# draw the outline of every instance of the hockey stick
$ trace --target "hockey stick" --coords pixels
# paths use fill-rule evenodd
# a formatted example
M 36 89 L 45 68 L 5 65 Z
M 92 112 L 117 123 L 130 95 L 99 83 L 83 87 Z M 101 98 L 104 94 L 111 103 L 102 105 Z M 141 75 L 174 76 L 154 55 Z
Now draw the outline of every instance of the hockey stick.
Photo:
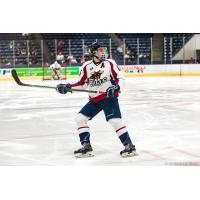
M 18 85 L 23 86 L 33 87 L 42 88 L 56 89 L 56 88 L 51 86 L 47 86 L 35 85 L 22 83 L 17 74 L 16 70 L 14 69 L 12 69 L 11 73 L 13 78 Z
M 14 69 L 12 69 L 11 73 L 13 78 L 18 85 L 23 86 L 31 87 L 42 88 L 52 89 L 56 89 L 57 88 L 52 86 L 38 85 L 30 84 L 22 83 L 17 74 L 16 70 Z M 72 88 L 71 91 L 87 92 L 88 93 L 98 93 L 102 94 L 106 92 L 96 91 L 90 90 L 78 89 Z

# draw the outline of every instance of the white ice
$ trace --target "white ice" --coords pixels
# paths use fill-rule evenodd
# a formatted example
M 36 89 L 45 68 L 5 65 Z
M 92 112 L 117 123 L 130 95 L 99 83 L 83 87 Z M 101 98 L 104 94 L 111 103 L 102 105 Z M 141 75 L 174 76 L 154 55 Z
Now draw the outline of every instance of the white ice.
M 142 78 L 127 78 L 125 91 L 121 95 L 119 99 L 124 122 L 127 126 L 129 133 L 137 148 L 139 156 L 128 158 L 120 158 L 119 153 L 123 148 L 116 134 L 105 120 L 103 112 L 96 116 L 89 124 L 91 128 L 91 140 L 95 153 L 94 157 L 79 159 L 74 158 L 73 151 L 80 147 L 79 140 L 74 119 L 76 114 L 87 101 L 87 94 L 81 93 L 76 93 L 64 95 L 58 94 L 54 90 L 23 87 L 16 85 L 14 81 L 0 81 L 0 165 L 54 165 L 58 166 L 65 165 L 69 166 L 80 165 L 95 165 L 99 166 L 106 165 L 114 166 L 123 165 L 168 165 L 183 164 L 200 165 L 200 77 L 146 77 Z M 56 85 L 58 81 L 24 81 L 24 82 L 50 85 Z M 70 82 L 75 82 L 73 78 Z

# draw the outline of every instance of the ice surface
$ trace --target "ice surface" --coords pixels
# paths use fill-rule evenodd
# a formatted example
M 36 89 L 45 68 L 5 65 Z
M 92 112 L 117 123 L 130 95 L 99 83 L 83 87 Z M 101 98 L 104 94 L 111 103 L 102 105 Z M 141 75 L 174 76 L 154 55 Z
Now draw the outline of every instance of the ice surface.
M 127 78 L 125 91 L 120 96 L 120 102 L 123 119 L 136 146 L 139 156 L 130 158 L 120 158 L 119 153 L 123 148 L 116 134 L 105 120 L 103 113 L 101 113 L 89 123 L 91 130 L 91 140 L 95 153 L 95 157 L 80 159 L 74 158 L 73 151 L 80 147 L 79 140 L 74 119 L 76 114 L 87 101 L 87 94 L 81 93 L 76 93 L 64 95 L 58 94 L 54 90 L 23 87 L 17 85 L 12 81 L 0 81 L 0 165 L 54 165 L 58 166 L 63 165 L 99 165 L 97 166 L 108 165 L 114 166 L 123 165 L 151 165 L 196 164 L 200 165 L 200 77 L 146 77 L 142 78 Z M 41 84 L 56 85 L 59 81 L 23 81 L 28 83 Z M 74 83 L 74 79 L 69 81 Z

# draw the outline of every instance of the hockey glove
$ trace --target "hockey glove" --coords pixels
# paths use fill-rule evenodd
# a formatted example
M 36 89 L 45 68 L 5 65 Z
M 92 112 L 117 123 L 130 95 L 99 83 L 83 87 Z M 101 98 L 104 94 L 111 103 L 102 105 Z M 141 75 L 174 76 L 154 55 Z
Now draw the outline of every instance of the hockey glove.
M 69 84 L 61 84 L 57 85 L 56 90 L 58 92 L 62 94 L 66 94 L 67 92 L 71 92 L 71 84 L 67 83 Z
M 119 92 L 120 90 L 120 86 L 118 85 L 113 85 L 111 86 L 106 90 L 106 94 L 107 98 L 111 98 L 115 96 L 115 92 Z

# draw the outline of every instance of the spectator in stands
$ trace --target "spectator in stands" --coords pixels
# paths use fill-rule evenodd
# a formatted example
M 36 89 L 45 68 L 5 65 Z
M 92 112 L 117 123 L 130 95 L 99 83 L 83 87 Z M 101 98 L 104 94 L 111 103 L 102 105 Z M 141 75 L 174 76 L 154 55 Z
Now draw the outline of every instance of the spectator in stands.
M 11 65 L 11 63 L 8 55 L 6 58 L 5 56 L 5 60 L 4 58 L 3 63 L 7 66 Z
M 24 40 L 28 40 L 29 38 L 29 33 L 22 33 L 22 36 Z
M 85 54 L 83 58 L 82 57 L 80 61 L 81 63 L 82 65 L 83 63 L 88 61 L 91 60 L 92 60 L 92 59 L 88 53 L 86 54 Z
M 65 62 L 64 58 L 64 54 L 63 56 L 62 52 L 58 52 L 60 53 L 56 56 L 56 61 L 61 65 Z
M 72 55 L 69 55 L 67 58 L 68 63 L 71 64 L 76 64 L 77 62 L 76 58 Z
M 37 51 L 33 46 L 30 50 L 30 55 L 33 56 L 37 56 Z
M 36 55 L 32 55 L 34 56 L 31 56 L 31 63 L 33 64 L 37 64 L 38 62 L 37 56 Z
M 28 53 L 26 49 L 27 48 L 21 48 L 20 51 L 20 53 L 19 57 L 20 63 L 25 64 L 29 63 L 28 62 L 28 58 L 27 60 L 28 54 Z
M 194 60 L 192 56 L 187 62 L 189 64 L 195 64 L 195 58 Z
M 123 48 L 124 47 L 120 46 L 118 48 L 117 46 L 117 50 L 119 53 L 123 53 Z
M 54 63 L 56 58 L 55 53 L 56 52 L 51 52 L 50 56 L 50 60 L 49 60 L 52 65 Z
M 16 48 L 16 56 L 20 56 L 21 52 L 22 51 L 18 48 Z
M 37 59 L 37 52 L 36 48 L 32 47 L 30 47 L 30 55 L 29 53 L 30 57 L 30 60 L 31 64 L 37 64 L 38 60 Z
M 59 41 L 57 48 L 57 54 L 62 53 L 64 49 L 64 42 L 63 41 Z
M 12 49 L 13 47 L 13 41 L 10 41 L 9 48 Z
M 126 61 L 128 64 L 131 63 L 132 59 L 132 54 L 131 50 L 130 50 L 127 48 L 126 47 L 126 52 L 124 56 L 126 60 Z
M 132 51 L 127 48 L 126 50 L 126 54 L 130 56 L 128 57 L 131 57 L 132 52 L 130 52 Z
M 77 64 L 77 61 L 75 57 L 73 56 L 71 60 L 71 64 Z
M 22 48 L 20 52 L 21 55 L 27 55 L 27 52 L 25 48 Z
M 124 56 L 125 59 L 129 59 L 131 57 L 126 53 Z
M 139 57 L 139 63 L 142 64 L 150 64 L 151 60 L 150 62 L 151 58 L 150 60 L 150 55 L 148 54 L 140 54 Z

